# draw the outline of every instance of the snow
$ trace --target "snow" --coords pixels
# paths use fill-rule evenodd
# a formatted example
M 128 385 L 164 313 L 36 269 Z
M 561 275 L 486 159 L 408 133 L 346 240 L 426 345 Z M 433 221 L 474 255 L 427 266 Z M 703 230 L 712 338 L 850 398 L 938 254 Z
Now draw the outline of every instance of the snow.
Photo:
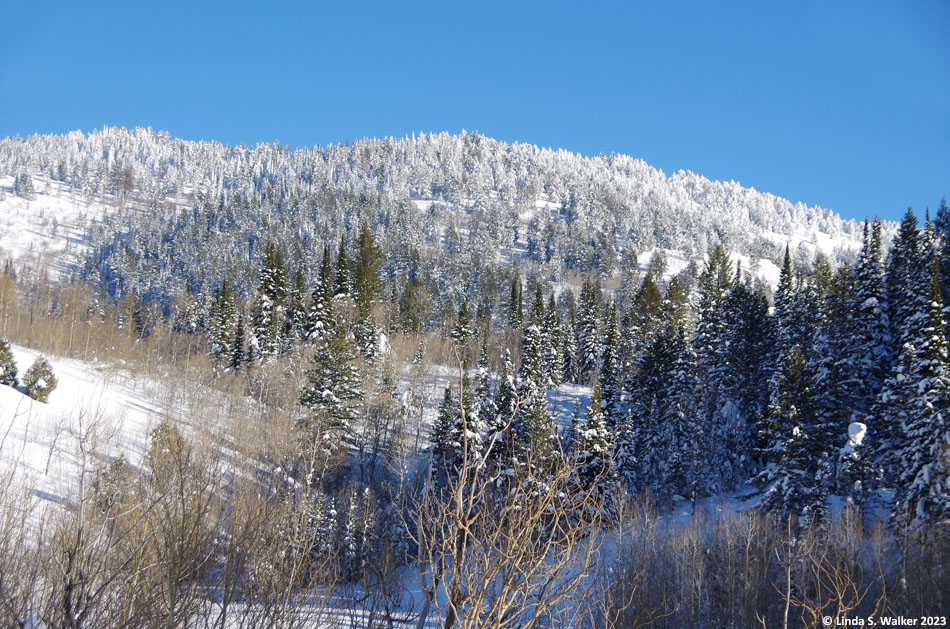
M 50 358 L 58 384 L 45 404 L 34 401 L 19 390 L 0 385 L 0 474 L 30 493 L 35 499 L 57 504 L 69 504 L 75 481 L 83 463 L 80 446 L 90 451 L 86 465 L 91 465 L 93 460 L 111 459 L 123 453 L 132 465 L 138 465 L 145 453 L 149 433 L 164 416 L 162 408 L 151 400 L 130 378 L 112 373 L 104 367 L 73 360 Z M 12 344 L 14 358 L 18 366 L 31 364 L 40 353 Z
M 13 176 L 0 176 L 0 256 L 23 263 L 31 262 L 38 267 L 48 265 L 51 275 L 54 279 L 69 271 L 76 263 L 83 252 L 86 230 L 91 223 L 101 220 L 109 211 L 108 205 L 101 201 L 88 203 L 76 191 L 61 183 L 36 176 L 32 178 L 34 194 L 32 199 L 22 198 L 13 193 Z

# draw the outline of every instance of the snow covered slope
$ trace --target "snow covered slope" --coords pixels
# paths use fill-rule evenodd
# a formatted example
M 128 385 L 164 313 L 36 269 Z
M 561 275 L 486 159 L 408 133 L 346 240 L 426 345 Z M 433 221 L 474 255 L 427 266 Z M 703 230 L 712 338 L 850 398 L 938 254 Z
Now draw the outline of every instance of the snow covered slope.
M 106 461 L 121 454 L 133 465 L 138 465 L 145 453 L 150 432 L 163 417 L 162 409 L 142 390 L 142 384 L 111 370 L 79 361 L 50 358 L 58 386 L 50 395 L 48 403 L 36 402 L 17 389 L 0 385 L 0 478 L 14 477 L 12 481 L 39 499 L 68 505 L 83 458 L 90 468 L 97 460 Z M 14 356 L 21 377 L 39 354 L 33 350 L 13 345 Z

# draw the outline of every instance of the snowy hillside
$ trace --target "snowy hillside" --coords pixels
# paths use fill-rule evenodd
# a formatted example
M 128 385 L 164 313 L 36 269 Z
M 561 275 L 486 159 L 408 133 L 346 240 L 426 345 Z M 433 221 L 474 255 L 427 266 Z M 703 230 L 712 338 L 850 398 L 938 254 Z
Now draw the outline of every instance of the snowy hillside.
M 690 266 L 700 268 L 715 244 L 722 244 L 747 272 L 775 287 L 786 244 L 797 261 L 808 264 L 820 250 L 834 262 L 852 259 L 860 245 L 861 227 L 824 209 L 797 204 L 729 182 L 714 182 L 687 171 L 668 175 L 624 154 L 586 158 L 567 152 L 499 142 L 475 133 L 426 135 L 400 140 L 386 139 L 292 151 L 278 144 L 234 147 L 205 142 L 185 142 L 151 130 L 107 128 L 99 132 L 0 140 L 0 219 L 7 229 L 0 240 L 2 254 L 19 261 L 48 263 L 57 275 L 72 269 L 89 282 L 101 283 L 114 298 L 131 293 L 170 312 L 187 291 L 208 298 L 227 276 L 241 295 L 253 292 L 261 246 L 270 239 L 282 246 L 310 284 L 316 273 L 323 245 L 354 237 L 362 223 L 368 224 L 388 256 L 385 271 L 389 277 L 430 277 L 430 292 L 457 302 L 486 273 L 537 273 L 541 279 L 556 282 L 592 272 L 603 278 L 645 271 L 656 250 L 666 253 L 666 278 Z M 17 177 L 31 180 L 32 192 L 15 191 Z
M 144 389 L 147 383 L 137 382 L 122 372 L 74 360 L 50 359 L 58 384 L 46 403 L 35 401 L 18 389 L 0 385 L 0 476 L 13 475 L 14 481 L 38 499 L 69 505 L 81 466 L 91 469 L 95 463 L 123 455 L 133 465 L 139 465 L 145 452 L 149 433 L 162 419 L 163 411 Z M 33 350 L 13 345 L 15 361 L 22 376 L 39 354 Z

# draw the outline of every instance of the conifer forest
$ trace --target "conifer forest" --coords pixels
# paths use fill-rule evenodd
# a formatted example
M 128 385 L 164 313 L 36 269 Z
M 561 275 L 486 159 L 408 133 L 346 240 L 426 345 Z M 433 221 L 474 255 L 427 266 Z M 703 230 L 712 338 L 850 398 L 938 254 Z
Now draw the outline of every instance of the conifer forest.
M 860 618 L 901 617 L 940 627 L 950 610 L 950 205 L 907 210 L 902 221 L 846 221 L 831 212 L 683 171 L 668 175 L 624 154 L 588 157 L 461 132 L 298 149 L 183 141 L 149 129 L 105 128 L 97 132 L 0 139 L 0 600 L 0 625 L 12 627 L 741 627 L 817 627 Z

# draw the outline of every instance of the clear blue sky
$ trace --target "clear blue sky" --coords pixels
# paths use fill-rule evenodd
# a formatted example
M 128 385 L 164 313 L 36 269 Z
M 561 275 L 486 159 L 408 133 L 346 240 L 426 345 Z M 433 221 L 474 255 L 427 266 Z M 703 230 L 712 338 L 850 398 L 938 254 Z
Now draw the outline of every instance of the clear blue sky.
M 941 196 L 950 193 L 950 2 L 943 0 L 776 2 L 447 2 L 219 3 L 185 2 L 57 3 L 34 0 L 5 3 L 0 48 L 0 136 L 98 129 L 104 125 L 150 126 L 186 139 L 214 139 L 230 143 L 274 141 L 298 147 L 426 131 L 477 130 L 494 138 L 564 148 L 587 155 L 622 151 L 671 173 L 682 168 L 835 210 L 849 218 L 873 214 L 897 219 L 907 206 L 935 208 Z

